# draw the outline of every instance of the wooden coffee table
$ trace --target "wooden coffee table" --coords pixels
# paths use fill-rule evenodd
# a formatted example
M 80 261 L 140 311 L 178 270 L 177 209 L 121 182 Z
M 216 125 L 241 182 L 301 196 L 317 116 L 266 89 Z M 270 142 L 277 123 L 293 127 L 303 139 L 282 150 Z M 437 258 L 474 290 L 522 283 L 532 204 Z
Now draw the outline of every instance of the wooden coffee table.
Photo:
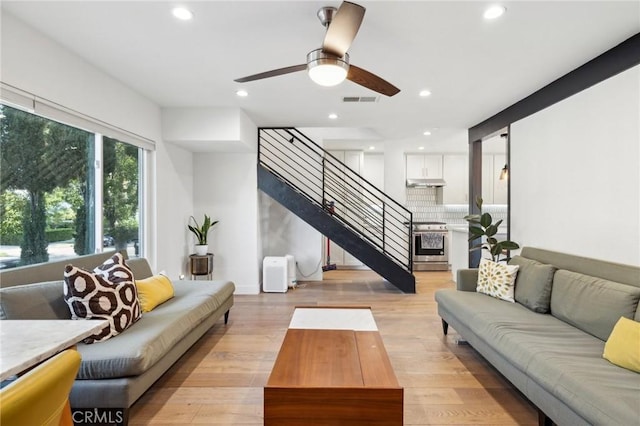
M 332 424 L 349 425 L 403 425 L 403 389 L 398 383 L 369 308 L 296 308 L 289 328 L 264 391 L 264 425 Z

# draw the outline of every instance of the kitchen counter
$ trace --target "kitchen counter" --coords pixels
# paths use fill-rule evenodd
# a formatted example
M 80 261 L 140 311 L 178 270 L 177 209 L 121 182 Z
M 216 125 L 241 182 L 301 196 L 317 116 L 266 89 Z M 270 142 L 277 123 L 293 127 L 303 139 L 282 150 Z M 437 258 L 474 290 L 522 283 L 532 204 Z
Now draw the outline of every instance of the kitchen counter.
M 464 233 L 467 234 L 468 232 L 468 225 L 454 224 L 456 225 L 447 225 L 448 230 L 454 232 Z

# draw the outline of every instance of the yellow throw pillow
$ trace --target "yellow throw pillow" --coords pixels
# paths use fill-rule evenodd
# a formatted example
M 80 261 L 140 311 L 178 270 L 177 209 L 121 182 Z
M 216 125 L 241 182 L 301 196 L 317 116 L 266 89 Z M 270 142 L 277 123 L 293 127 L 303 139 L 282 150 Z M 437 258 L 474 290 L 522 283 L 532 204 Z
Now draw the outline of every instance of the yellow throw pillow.
M 159 305 L 174 297 L 174 288 L 169 278 L 163 275 L 157 275 L 144 279 L 136 280 L 135 283 L 137 288 L 138 296 L 143 312 L 149 312 Z
M 622 316 L 614 327 L 605 345 L 603 357 L 615 365 L 640 373 L 640 323 Z

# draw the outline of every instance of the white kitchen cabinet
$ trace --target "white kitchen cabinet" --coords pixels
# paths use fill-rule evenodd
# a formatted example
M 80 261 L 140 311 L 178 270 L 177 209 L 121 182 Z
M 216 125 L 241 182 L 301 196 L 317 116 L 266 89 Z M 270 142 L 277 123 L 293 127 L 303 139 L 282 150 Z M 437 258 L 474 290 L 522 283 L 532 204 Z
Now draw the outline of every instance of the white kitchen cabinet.
M 469 167 L 468 162 L 468 156 L 461 154 L 445 154 L 443 157 L 443 178 L 446 183 L 443 189 L 443 204 L 468 204 L 469 199 L 468 194 L 469 185 L 468 172 Z
M 483 203 L 488 204 L 493 204 L 494 194 L 494 177 L 495 171 L 494 162 L 494 158 L 493 154 L 483 154 L 482 159 L 482 193 Z
M 502 154 L 483 154 L 482 175 L 482 188 L 483 200 L 485 204 L 507 204 L 508 192 L 508 180 L 501 180 L 499 179 L 501 171 L 506 162 L 506 155 Z
M 329 198 L 336 202 L 336 213 L 341 215 L 346 218 L 349 222 L 358 227 L 362 226 L 363 219 L 359 216 L 349 212 L 341 208 L 345 203 L 349 197 L 357 197 L 360 190 L 359 184 L 360 182 L 359 178 L 353 179 L 345 178 L 344 168 L 340 168 L 337 172 L 331 173 L 333 190 L 329 194 Z M 358 174 L 362 173 L 363 165 L 363 151 L 343 151 L 331 150 L 330 153 L 352 170 Z M 364 264 L 331 240 L 330 245 L 330 262 L 339 266 L 361 266 Z M 327 255 L 326 247 L 326 236 L 323 245 L 324 248 L 325 264 Z M 336 187 L 336 183 L 344 183 L 344 187 Z M 349 190 L 345 188 L 349 184 Z
M 420 154 L 406 154 L 406 179 L 425 178 L 441 179 L 443 176 L 443 155 L 428 154 L 424 155 Z
M 501 180 L 499 179 L 500 173 L 502 169 L 506 163 L 506 155 L 502 154 L 496 154 L 493 156 L 494 160 L 494 168 L 493 200 L 493 204 L 507 204 L 508 200 L 508 179 Z
M 384 154 L 364 154 L 362 176 L 369 182 L 381 191 L 384 191 Z

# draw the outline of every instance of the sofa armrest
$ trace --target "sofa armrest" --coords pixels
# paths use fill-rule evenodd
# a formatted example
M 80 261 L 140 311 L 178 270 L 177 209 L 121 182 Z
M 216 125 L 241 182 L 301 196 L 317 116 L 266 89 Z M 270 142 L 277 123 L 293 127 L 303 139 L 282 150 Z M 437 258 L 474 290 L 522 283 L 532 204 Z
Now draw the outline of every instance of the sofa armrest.
M 462 291 L 474 292 L 476 291 L 478 275 L 478 269 L 459 269 L 457 272 L 457 277 L 456 286 L 457 290 Z

